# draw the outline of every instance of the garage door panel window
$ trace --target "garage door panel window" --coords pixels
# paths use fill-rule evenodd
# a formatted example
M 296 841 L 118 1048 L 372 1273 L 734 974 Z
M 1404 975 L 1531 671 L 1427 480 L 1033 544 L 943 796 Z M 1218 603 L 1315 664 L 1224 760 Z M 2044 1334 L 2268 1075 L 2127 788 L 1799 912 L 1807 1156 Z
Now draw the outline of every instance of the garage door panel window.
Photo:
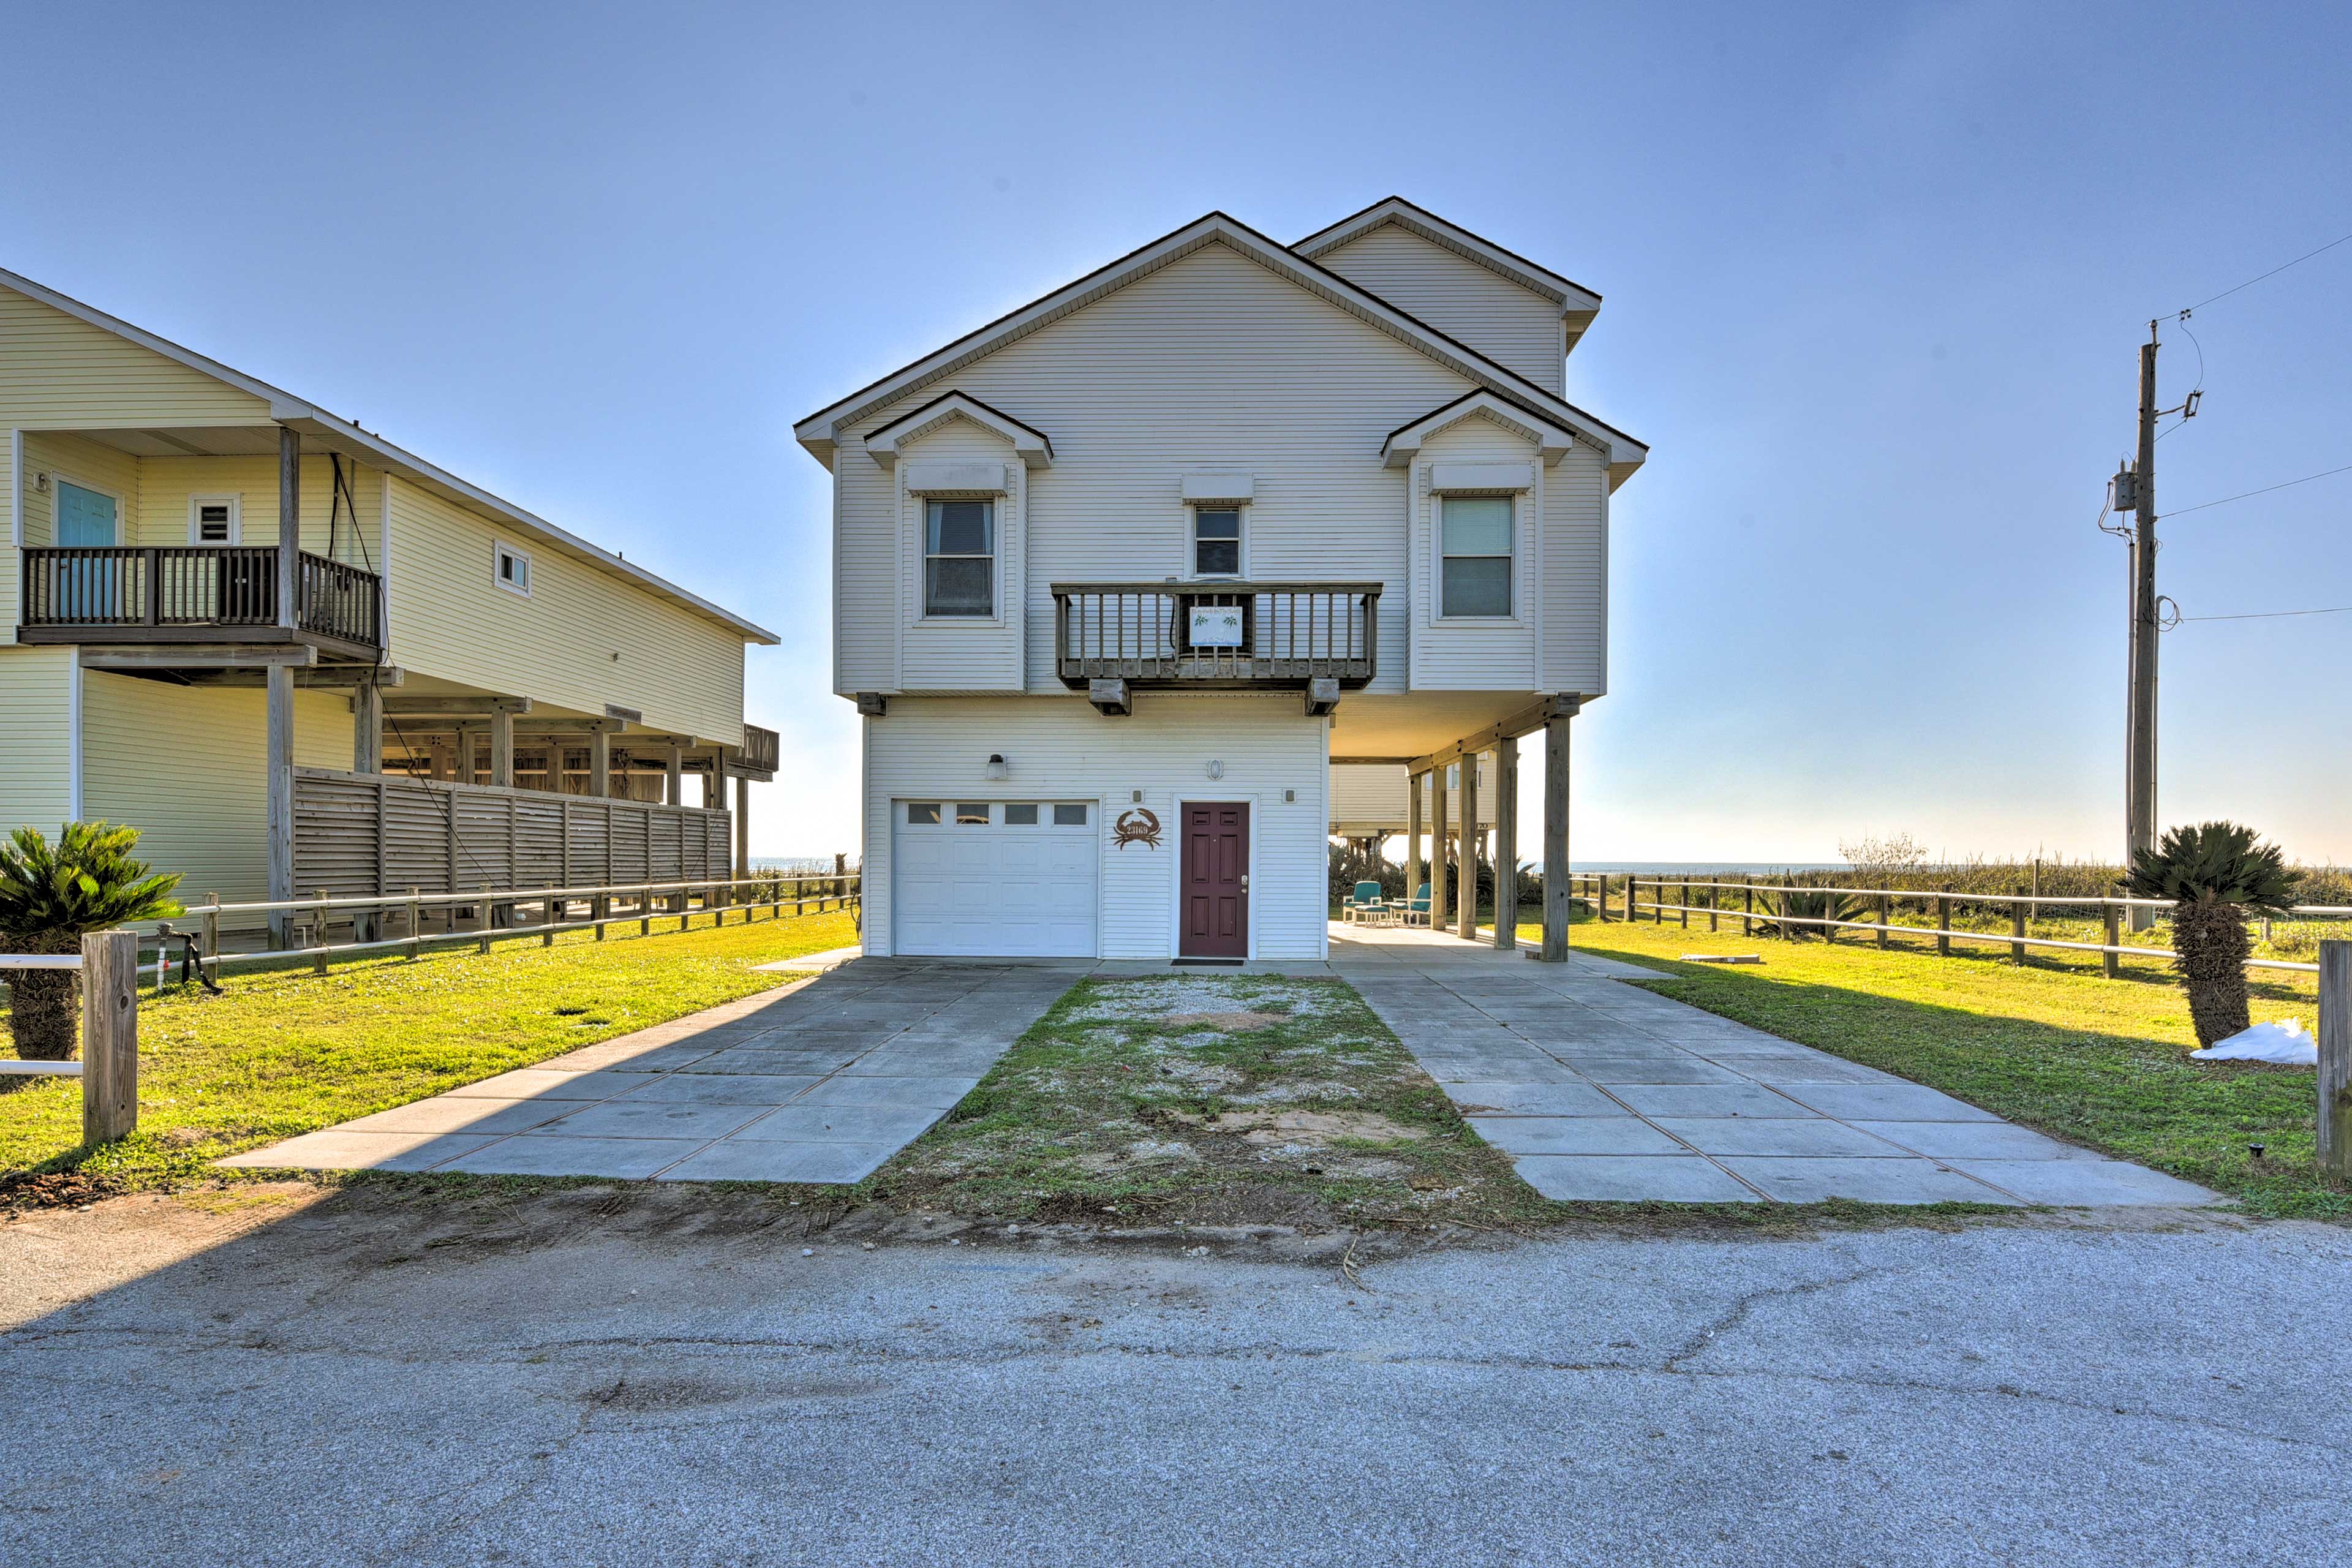
M 941 805 L 937 803 L 908 803 L 906 808 L 906 820 L 909 826 L 935 826 L 940 822 Z
M 1005 805 L 1005 825 L 1009 826 L 1034 826 L 1039 824 L 1039 805 L 1034 803 L 1017 803 Z
M 1054 805 L 1054 822 L 1056 826 L 1085 826 L 1088 820 L 1088 807 L 1083 804 L 1064 804 Z
M 989 826 L 991 820 L 991 806 L 985 803 L 959 803 L 956 807 L 955 822 L 959 826 Z

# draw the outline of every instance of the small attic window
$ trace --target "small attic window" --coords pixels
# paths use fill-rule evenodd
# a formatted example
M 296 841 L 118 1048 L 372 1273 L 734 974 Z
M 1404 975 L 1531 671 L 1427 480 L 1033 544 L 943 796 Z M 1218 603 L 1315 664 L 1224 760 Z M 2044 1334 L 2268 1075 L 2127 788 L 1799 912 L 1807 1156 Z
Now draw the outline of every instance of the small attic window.
M 531 563 L 530 555 L 503 543 L 494 546 L 494 582 L 501 588 L 522 596 L 530 597 L 531 591 Z

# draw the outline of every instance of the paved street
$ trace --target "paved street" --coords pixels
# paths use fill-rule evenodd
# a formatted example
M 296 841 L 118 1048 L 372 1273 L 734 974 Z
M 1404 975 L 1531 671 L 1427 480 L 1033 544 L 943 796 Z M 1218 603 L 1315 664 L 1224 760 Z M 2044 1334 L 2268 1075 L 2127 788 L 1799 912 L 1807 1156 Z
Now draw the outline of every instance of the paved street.
M 187 1564 L 1193 1563 L 2312 1564 L 2341 1560 L 2352 1346 L 2339 1330 L 2352 1239 L 2342 1229 L 2176 1217 L 2153 1229 L 2027 1224 L 1834 1233 L 1811 1239 L 1663 1239 L 1624 1233 L 1374 1259 L 1350 1285 L 1331 1259 L 1267 1262 L 1283 1243 L 1121 1246 L 946 1239 L 911 1221 L 866 1251 L 856 1222 L 802 1239 L 774 1199 L 664 1187 L 574 1190 L 471 1210 L 350 1193 L 238 1235 L 231 1215 L 173 1252 L 166 1199 L 36 1215 L 1 1227 L 0 1425 L 0 1561 L 64 1567 L 152 1560 Z
M 1707 1013 L 1622 981 L 1657 973 L 1582 953 L 1555 966 L 1421 931 L 1334 927 L 1331 970 L 1348 979 L 1489 1142 L 1513 1154 L 1518 1173 L 1546 1196 L 1570 1201 L 1815 1202 L 1832 1197 L 1888 1204 L 2187 1205 L 2213 1201 L 2210 1192 L 2163 1173 L 2056 1141 L 1927 1088 Z

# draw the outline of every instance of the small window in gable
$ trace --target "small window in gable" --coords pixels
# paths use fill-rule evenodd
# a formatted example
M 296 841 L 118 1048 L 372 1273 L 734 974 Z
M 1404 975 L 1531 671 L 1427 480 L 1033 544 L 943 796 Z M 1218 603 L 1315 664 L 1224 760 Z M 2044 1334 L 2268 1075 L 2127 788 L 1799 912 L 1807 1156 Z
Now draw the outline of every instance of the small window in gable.
M 198 545 L 226 545 L 237 542 L 240 531 L 240 498 L 233 496 L 194 496 L 190 499 L 190 542 Z
M 1193 574 L 1202 577 L 1241 575 L 1242 512 L 1237 509 L 1227 507 L 1200 507 L 1193 512 Z
M 495 545 L 494 566 L 494 582 L 501 588 L 522 596 L 530 596 L 531 590 L 531 563 L 530 555 L 503 543 Z

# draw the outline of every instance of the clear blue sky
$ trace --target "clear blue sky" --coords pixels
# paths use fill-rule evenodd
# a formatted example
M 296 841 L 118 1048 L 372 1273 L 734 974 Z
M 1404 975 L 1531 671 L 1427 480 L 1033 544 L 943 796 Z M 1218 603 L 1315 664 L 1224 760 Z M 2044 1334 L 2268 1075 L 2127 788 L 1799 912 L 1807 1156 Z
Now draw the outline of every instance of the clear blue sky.
M 2105 478 L 2130 443 L 2136 349 L 2147 323 L 2352 229 L 2352 14 L 2320 6 L 1957 5 L 1861 6 L 1060 6 L 18 7 L 10 22 L 0 263 L 297 391 L 785 633 L 751 660 L 751 715 L 785 733 L 785 774 L 755 803 L 762 854 L 853 847 L 856 722 L 828 689 L 825 477 L 790 440 L 791 421 L 866 379 L 1215 206 L 1288 239 L 1395 191 L 1604 292 L 1608 304 L 1570 364 L 1570 398 L 1654 445 L 1613 509 L 1612 693 L 1579 722 L 1577 858 L 1828 859 L 1842 835 L 1902 830 L 1951 852 L 2112 854 L 2120 838 L 2125 558 L 2094 526 Z M 2349 615 L 2187 624 L 2163 639 L 2164 819 L 2239 816 L 2309 858 L 2352 859 Z M 2352 244 L 2200 311 L 2205 413 L 2158 448 L 2165 509 L 2352 463 Z M 2160 584 L 2191 616 L 2352 605 L 2351 473 L 2168 523 Z M 2168 323 L 2164 400 L 2192 385 L 2198 353 Z

